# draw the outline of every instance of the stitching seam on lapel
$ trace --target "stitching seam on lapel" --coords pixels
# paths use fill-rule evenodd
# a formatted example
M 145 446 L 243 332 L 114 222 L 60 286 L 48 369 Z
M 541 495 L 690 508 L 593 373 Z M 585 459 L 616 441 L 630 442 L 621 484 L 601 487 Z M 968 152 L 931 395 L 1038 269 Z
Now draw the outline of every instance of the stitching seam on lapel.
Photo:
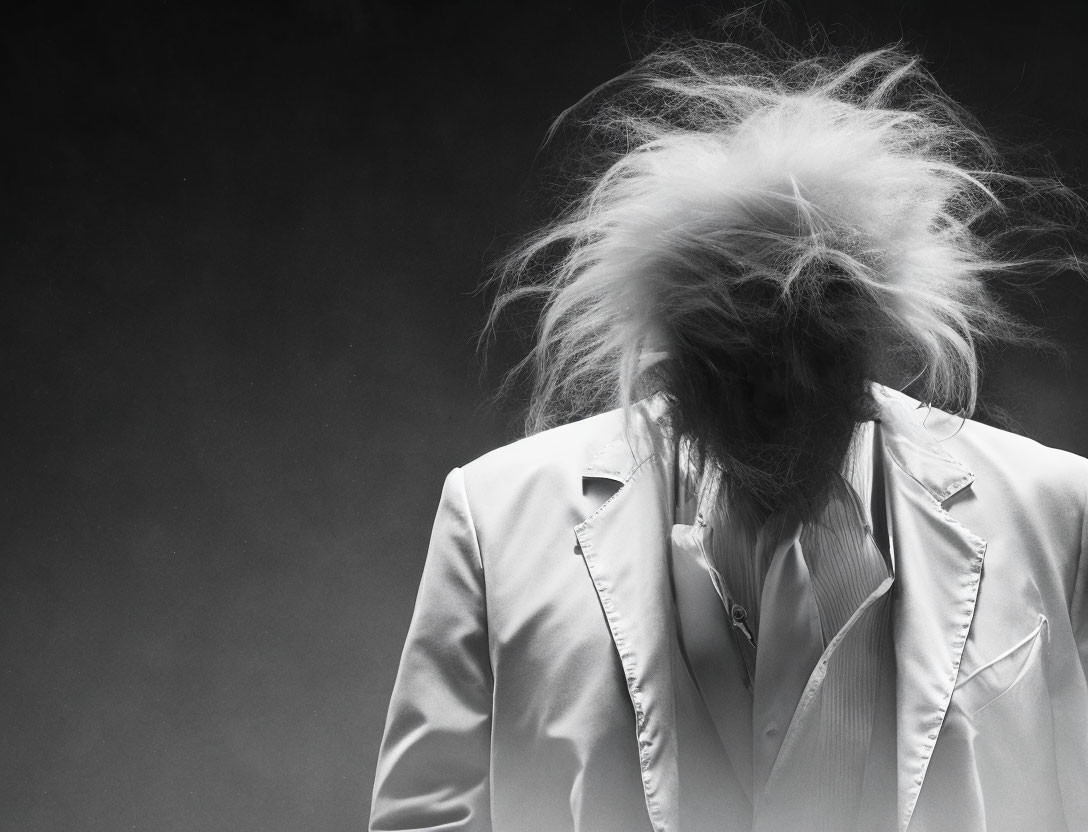
M 642 692 L 630 661 L 632 653 L 619 625 L 610 587 L 597 575 L 596 547 L 588 542 L 583 542 L 579 532 L 617 497 L 644 466 L 657 456 L 655 451 L 636 465 L 624 485 L 588 518 L 575 527 L 576 538 L 582 551 L 584 561 L 598 595 L 613 641 L 618 653 L 635 715 L 636 727 L 636 741 L 639 758 L 640 776 L 649 819 L 656 832 L 669 832 L 657 795 L 657 790 L 650 779 L 651 765 L 649 749 L 654 745 L 646 736 L 646 715 L 642 699 Z
M 935 509 L 940 517 L 963 532 L 974 553 L 970 569 L 971 579 L 969 583 L 970 595 L 964 614 L 967 619 L 957 633 L 957 640 L 952 643 L 953 657 L 952 673 L 947 682 L 947 693 L 942 696 L 938 711 L 932 720 L 917 774 L 914 778 L 909 802 L 905 810 L 899 829 L 904 830 L 908 827 L 918 800 L 923 782 L 956 685 L 964 648 L 973 621 L 984 558 L 988 542 L 977 535 L 951 515 L 925 485 L 910 473 L 896 455 L 889 450 L 889 455 L 898 468 L 909 478 L 920 485 L 930 495 Z
M 954 464 L 964 471 L 964 476 L 950 484 L 942 491 L 935 494 L 931 487 L 914 475 L 906 464 L 901 460 L 899 456 L 889 445 L 885 444 L 884 449 L 887 455 L 904 474 L 919 485 L 939 503 L 943 502 L 976 479 L 976 475 L 953 457 L 942 449 L 939 449 L 946 460 Z

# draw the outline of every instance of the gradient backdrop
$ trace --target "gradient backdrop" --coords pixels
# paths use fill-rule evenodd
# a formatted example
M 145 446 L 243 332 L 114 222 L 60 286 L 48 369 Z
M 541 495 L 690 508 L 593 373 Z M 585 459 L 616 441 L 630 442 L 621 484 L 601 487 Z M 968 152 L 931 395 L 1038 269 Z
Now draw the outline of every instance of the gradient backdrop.
M 364 828 L 380 731 L 443 477 L 447 470 L 513 437 L 515 408 L 487 405 L 496 374 L 518 347 L 501 341 L 493 370 L 483 373 L 471 346 L 487 301 L 473 292 L 489 256 L 533 220 L 534 156 L 546 125 L 563 107 L 625 66 L 649 20 L 667 28 L 732 6 L 657 2 L 475 4 L 332 0 L 268 3 L 243 3 L 38 4 L 0 24 L 4 65 L 0 384 L 3 388 L 0 524 L 0 829 L 21 830 L 356 830 Z M 868 30 L 874 45 L 901 37 L 926 55 L 946 87 L 1005 135 L 1035 138 L 1075 182 L 1084 181 L 1088 84 L 1081 62 L 1088 5 L 1025 3 L 1003 18 L 990 2 L 971 8 L 935 0 L 880 5 L 862 1 L 794 3 L 798 22 L 822 20 L 838 41 Z M 1067 345 L 1067 360 L 1012 351 L 994 357 L 986 387 L 1037 439 L 1086 455 L 1088 284 L 1064 275 L 1016 305 Z

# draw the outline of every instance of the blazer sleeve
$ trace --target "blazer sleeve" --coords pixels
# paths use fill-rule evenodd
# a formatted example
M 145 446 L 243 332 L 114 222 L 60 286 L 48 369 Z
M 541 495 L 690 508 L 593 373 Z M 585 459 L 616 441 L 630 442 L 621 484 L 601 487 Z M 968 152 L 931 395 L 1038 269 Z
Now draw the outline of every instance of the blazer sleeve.
M 1081 513 L 1082 526 L 1079 557 L 1070 611 L 1074 634 L 1080 657 L 1082 669 L 1088 683 L 1088 493 L 1086 493 L 1085 500 Z M 1084 477 L 1082 488 L 1088 487 L 1088 462 L 1082 466 Z
M 493 679 L 489 656 L 482 561 L 460 468 L 452 470 L 445 482 L 414 610 L 391 699 L 376 771 L 369 829 L 373 832 L 392 830 L 490 830 L 490 740 Z

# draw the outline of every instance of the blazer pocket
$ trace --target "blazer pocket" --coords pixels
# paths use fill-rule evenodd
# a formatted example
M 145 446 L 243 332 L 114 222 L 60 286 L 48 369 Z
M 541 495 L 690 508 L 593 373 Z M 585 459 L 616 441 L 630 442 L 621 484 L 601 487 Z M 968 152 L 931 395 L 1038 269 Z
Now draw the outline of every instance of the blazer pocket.
M 1038 625 L 1031 631 L 997 656 L 975 668 L 959 679 L 954 689 L 953 700 L 966 715 L 973 715 L 988 707 L 1015 687 L 1041 665 L 1046 643 L 1048 639 L 1048 620 L 1040 613 Z

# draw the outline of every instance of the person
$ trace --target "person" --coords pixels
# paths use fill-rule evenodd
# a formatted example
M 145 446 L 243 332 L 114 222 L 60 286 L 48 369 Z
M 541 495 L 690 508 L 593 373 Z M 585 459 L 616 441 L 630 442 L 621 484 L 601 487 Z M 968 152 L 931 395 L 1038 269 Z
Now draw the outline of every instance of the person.
M 1080 214 L 1076 198 L 1055 181 L 1005 172 L 990 142 L 913 57 L 894 47 L 849 57 L 763 55 L 733 45 L 696 41 L 662 47 L 567 111 L 559 124 L 583 126 L 588 159 L 604 162 L 559 217 L 526 240 L 502 263 L 496 312 L 524 298 L 541 302 L 536 343 L 524 366 L 534 373 L 528 436 L 448 474 L 389 710 L 374 786 L 371 830 L 928 830 L 1088 830 L 1088 461 L 970 418 L 977 404 L 980 344 L 1033 338 L 995 299 L 994 280 L 1077 265 L 1046 240 L 1056 226 Z

